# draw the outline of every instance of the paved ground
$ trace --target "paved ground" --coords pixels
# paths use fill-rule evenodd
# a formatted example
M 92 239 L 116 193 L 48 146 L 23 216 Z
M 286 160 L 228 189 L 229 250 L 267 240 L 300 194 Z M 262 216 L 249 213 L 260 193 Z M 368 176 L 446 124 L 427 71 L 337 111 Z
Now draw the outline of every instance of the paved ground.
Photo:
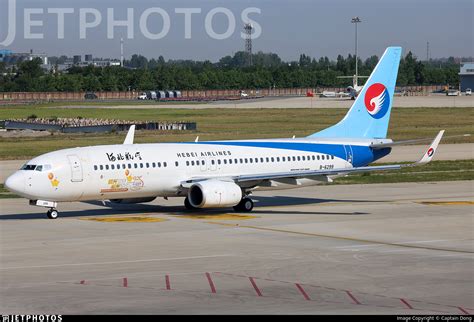
M 243 220 L 218 212 L 206 212 L 217 217 L 189 217 L 178 199 L 112 209 L 100 205 L 77 203 L 61 205 L 62 218 L 54 221 L 44 219 L 43 209 L 28 206 L 25 199 L 0 199 L 0 312 L 5 313 L 168 313 L 271 313 L 346 314 L 369 313 L 416 314 L 448 313 L 453 314 L 474 314 L 474 248 L 473 181 L 418 184 L 403 184 L 317 187 L 254 195 L 257 205 L 252 219 Z M 116 220 L 133 215 L 139 219 L 163 219 L 163 222 L 101 222 L 96 220 Z
M 474 144 L 469 143 L 467 144 L 442 144 L 437 152 L 436 160 L 457 160 L 474 159 Z M 392 162 L 415 161 L 419 159 L 428 145 L 423 146 L 404 146 L 396 147 L 390 155 L 379 161 L 381 162 Z M 20 168 L 28 160 L 7 160 L 5 161 L 0 161 L 0 183 L 3 183 L 7 177 Z
M 119 108 L 123 109 L 136 108 L 143 108 L 147 109 L 164 108 L 202 109 L 213 108 L 349 108 L 354 102 L 347 98 L 321 98 L 317 97 L 313 98 L 301 97 L 267 97 L 260 99 L 249 99 L 237 101 L 221 101 L 208 103 L 186 104 L 167 104 L 145 105 L 115 105 L 112 101 L 110 105 L 98 106 L 93 106 L 81 105 L 67 106 L 67 108 Z M 397 108 L 426 107 L 474 107 L 474 97 L 470 96 L 448 97 L 444 95 L 434 95 L 432 96 L 421 96 L 395 97 L 393 106 Z

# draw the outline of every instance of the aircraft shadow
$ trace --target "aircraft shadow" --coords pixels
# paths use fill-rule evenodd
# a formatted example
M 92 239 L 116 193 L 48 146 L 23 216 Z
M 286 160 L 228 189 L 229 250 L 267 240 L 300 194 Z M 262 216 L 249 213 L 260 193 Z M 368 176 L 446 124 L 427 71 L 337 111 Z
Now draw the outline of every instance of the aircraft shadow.
M 100 207 L 101 208 L 94 209 L 67 211 L 60 211 L 60 218 L 74 218 L 99 216 L 122 215 L 134 215 L 161 214 L 183 216 L 195 214 L 198 215 L 213 215 L 226 214 L 233 211 L 232 208 L 198 210 L 190 211 L 181 206 L 162 206 L 154 204 L 134 204 L 126 205 L 107 202 L 103 203 L 99 201 L 85 202 L 86 203 Z M 256 196 L 252 198 L 255 202 L 255 207 L 251 214 L 289 214 L 332 215 L 365 215 L 370 214 L 365 212 L 345 212 L 315 211 L 307 210 L 301 211 L 293 209 L 284 209 L 280 210 L 274 209 L 264 209 L 269 207 L 308 205 L 315 205 L 329 203 L 338 203 L 342 204 L 351 203 L 367 203 L 382 202 L 384 201 L 362 200 L 324 199 L 281 196 L 264 197 L 260 196 Z M 46 219 L 46 209 L 37 208 L 40 210 L 35 213 L 31 213 L 4 215 L 0 216 L 0 221 L 7 220 Z

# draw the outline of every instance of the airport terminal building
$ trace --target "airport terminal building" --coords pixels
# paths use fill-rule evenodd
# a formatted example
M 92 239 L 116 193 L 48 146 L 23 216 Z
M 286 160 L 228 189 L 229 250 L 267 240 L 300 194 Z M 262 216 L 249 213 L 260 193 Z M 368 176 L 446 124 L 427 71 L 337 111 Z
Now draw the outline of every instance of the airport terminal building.
M 467 88 L 474 89 L 474 62 L 467 62 L 465 63 L 461 63 L 460 72 L 459 74 L 460 78 L 460 88 L 462 92 L 466 91 Z

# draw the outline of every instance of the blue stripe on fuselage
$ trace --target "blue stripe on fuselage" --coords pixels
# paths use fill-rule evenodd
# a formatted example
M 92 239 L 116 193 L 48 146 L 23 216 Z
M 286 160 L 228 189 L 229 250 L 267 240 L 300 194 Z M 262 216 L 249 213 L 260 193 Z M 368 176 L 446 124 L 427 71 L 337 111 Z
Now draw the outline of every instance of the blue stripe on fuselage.
M 251 147 L 275 149 L 303 151 L 333 155 L 336 157 L 347 160 L 346 151 L 344 145 L 336 144 L 307 143 L 295 142 L 276 142 L 262 141 L 258 142 L 248 141 L 235 141 L 221 142 L 215 141 L 213 142 L 195 142 L 195 144 L 207 145 L 239 146 L 237 147 Z M 376 150 L 375 152 L 370 147 L 364 146 L 351 145 L 353 155 L 353 159 L 352 163 L 354 167 L 364 166 L 390 153 L 390 149 Z M 349 145 L 345 146 L 349 149 Z

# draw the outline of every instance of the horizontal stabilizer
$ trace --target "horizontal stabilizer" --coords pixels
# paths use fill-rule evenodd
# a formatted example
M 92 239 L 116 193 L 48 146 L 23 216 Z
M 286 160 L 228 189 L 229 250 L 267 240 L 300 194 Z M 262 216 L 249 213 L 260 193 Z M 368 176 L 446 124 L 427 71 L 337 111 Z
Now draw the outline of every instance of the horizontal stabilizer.
M 373 149 L 383 149 L 385 148 L 399 146 L 416 144 L 421 143 L 431 142 L 433 138 L 425 138 L 421 139 L 417 139 L 401 141 L 384 143 L 375 143 L 369 146 Z M 453 138 L 468 137 L 472 136 L 469 134 L 465 134 L 463 135 L 449 136 L 443 138 Z

